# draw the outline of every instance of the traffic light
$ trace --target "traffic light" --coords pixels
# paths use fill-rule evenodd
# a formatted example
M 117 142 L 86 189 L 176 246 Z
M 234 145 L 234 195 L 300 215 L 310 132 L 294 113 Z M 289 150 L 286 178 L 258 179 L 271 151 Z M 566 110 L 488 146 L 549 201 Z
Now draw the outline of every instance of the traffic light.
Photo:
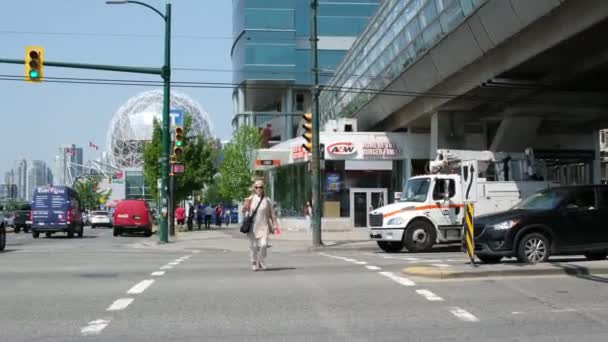
M 29 82 L 41 82 L 43 77 L 43 71 L 44 49 L 39 46 L 28 46 L 25 50 L 25 80 Z
M 305 122 L 302 126 L 305 130 L 304 134 L 302 134 L 302 136 L 306 141 L 302 146 L 307 152 L 312 153 L 313 148 L 313 144 L 312 142 L 313 138 L 312 125 L 312 113 L 307 113 L 302 116 L 305 121 Z
M 175 157 L 179 157 L 183 155 L 184 141 L 183 129 L 180 125 L 175 128 L 175 136 L 174 151 L 174 155 Z

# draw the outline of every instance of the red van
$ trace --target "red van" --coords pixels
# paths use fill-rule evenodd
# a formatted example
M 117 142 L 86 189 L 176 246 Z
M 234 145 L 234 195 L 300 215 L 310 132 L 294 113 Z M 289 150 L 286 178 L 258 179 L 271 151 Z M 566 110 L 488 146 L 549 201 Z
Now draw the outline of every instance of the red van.
M 127 232 L 142 232 L 148 237 L 152 235 L 154 231 L 154 225 L 150 209 L 148 203 L 143 200 L 124 200 L 119 202 L 115 209 L 113 219 L 113 235 L 117 236 Z

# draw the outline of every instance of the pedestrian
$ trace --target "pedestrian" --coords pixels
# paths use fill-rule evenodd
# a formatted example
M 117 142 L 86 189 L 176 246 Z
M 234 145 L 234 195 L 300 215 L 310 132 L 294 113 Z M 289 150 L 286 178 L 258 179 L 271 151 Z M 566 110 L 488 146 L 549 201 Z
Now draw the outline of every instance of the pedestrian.
M 305 206 L 304 213 L 306 220 L 306 229 L 308 234 L 310 234 L 312 231 L 312 206 L 310 202 L 311 201 L 307 201 Z
M 193 224 L 195 213 L 194 204 L 193 204 L 189 207 L 188 212 L 187 223 L 188 231 L 192 231 L 193 229 Z
M 179 231 L 183 231 L 183 227 L 185 220 L 185 209 L 180 205 L 179 204 L 175 211 L 175 217 L 177 221 L 178 229 Z
M 224 222 L 227 227 L 231 224 L 230 208 L 226 208 L 226 209 L 224 213 Z
M 207 230 L 211 229 L 211 223 L 213 212 L 213 208 L 210 203 L 209 204 L 205 206 L 204 210 L 205 222 L 205 227 Z
M 222 208 L 220 204 L 218 203 L 214 209 L 215 219 L 215 223 L 218 229 L 221 228 L 222 218 Z
M 201 230 L 201 227 L 203 223 L 204 217 L 204 209 L 202 204 L 199 204 L 196 211 L 197 222 L 198 226 L 198 230 Z
M 262 180 L 257 180 L 253 184 L 254 194 L 245 200 L 244 210 L 247 215 L 254 215 L 253 220 L 253 228 L 247 233 L 250 243 L 250 260 L 252 271 L 266 270 L 265 259 L 267 255 L 267 250 L 269 242 L 269 235 L 278 232 L 278 228 L 277 221 L 272 202 L 269 198 L 265 196 L 264 189 L 264 184 Z

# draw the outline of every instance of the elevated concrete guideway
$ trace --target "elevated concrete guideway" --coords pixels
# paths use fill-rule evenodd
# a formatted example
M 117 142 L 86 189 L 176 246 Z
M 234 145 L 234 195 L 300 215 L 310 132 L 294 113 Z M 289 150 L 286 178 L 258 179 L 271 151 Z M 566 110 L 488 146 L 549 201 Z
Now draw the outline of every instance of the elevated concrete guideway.
M 608 126 L 608 86 L 605 81 L 608 74 L 608 47 L 605 43 L 605 34 L 608 30 L 608 1 L 598 0 L 577 1 L 573 0 L 489 0 L 386 87 L 386 91 L 407 92 L 413 96 L 376 95 L 351 116 L 358 119 L 359 129 L 379 131 L 394 131 L 431 132 L 431 155 L 438 148 L 520 151 L 530 146 L 539 151 L 540 156 L 583 166 L 582 176 L 563 183 L 599 182 L 599 145 L 598 130 Z

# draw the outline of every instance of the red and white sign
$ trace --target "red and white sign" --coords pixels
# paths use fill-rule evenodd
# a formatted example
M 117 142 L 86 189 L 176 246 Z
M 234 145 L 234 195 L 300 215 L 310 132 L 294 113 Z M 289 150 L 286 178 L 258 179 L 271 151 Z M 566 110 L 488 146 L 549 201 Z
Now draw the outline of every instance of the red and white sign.
M 356 149 L 353 143 L 351 142 L 337 142 L 339 143 L 334 143 L 328 146 L 327 147 L 327 152 L 333 155 L 338 156 L 349 156 L 357 153 Z
M 390 143 L 365 143 L 363 149 L 363 154 L 367 156 L 396 156 L 400 154 L 400 150 L 398 148 L 396 144 Z
M 302 146 L 295 146 L 297 147 L 293 147 L 291 152 L 293 161 L 294 160 L 297 160 L 306 158 L 307 152 Z

